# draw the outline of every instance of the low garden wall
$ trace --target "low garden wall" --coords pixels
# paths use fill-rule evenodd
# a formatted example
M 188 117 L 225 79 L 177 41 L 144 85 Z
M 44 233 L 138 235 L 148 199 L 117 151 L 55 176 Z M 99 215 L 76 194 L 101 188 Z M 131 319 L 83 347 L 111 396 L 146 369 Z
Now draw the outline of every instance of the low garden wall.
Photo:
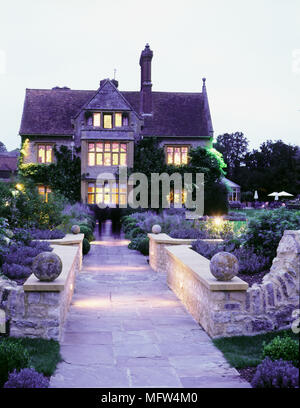
M 38 337 L 59 340 L 61 336 L 63 326 L 72 297 L 74 289 L 76 274 L 80 271 L 82 262 L 82 248 L 83 234 L 74 235 L 67 236 L 61 240 L 51 240 L 51 245 L 53 248 L 53 252 L 61 258 L 63 266 L 60 276 L 54 282 L 41 282 L 32 274 L 21 287 L 14 282 L 7 279 L 0 278 L 0 309 L 4 310 L 8 324 L 9 335 L 17 337 Z
M 150 265 L 155 265 L 158 271 L 166 271 L 168 284 L 192 315 L 212 337 L 217 337 L 239 335 L 251 335 L 290 327 L 293 320 L 293 311 L 299 309 L 300 243 L 300 231 L 285 231 L 277 250 L 277 255 L 272 264 L 270 272 L 265 276 L 261 285 L 255 284 L 248 289 L 248 284 L 237 277 L 228 282 L 217 281 L 210 272 L 209 260 L 192 250 L 189 245 L 166 245 L 160 247 L 159 233 L 154 239 L 150 233 Z M 158 260 L 154 258 L 163 254 L 163 258 Z
M 191 245 L 193 241 L 196 241 L 196 239 L 184 239 L 172 238 L 168 235 L 164 233 L 156 234 L 148 233 L 149 241 L 149 261 L 151 268 L 155 271 L 159 273 L 166 273 L 166 254 L 165 247 L 172 245 Z M 208 243 L 213 242 L 211 243 L 223 242 L 223 239 L 203 239 L 203 241 Z

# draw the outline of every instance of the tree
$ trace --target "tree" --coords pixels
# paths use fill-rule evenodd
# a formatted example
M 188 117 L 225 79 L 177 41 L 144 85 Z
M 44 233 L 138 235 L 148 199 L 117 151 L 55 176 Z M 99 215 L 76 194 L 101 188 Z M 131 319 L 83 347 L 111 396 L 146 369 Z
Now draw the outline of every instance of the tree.
M 227 190 L 220 181 L 224 173 L 225 164 L 221 154 L 214 149 L 199 147 L 190 149 L 189 154 L 189 162 L 187 165 L 175 166 L 166 164 L 164 150 L 159 144 L 156 138 L 144 138 L 138 142 L 135 148 L 134 167 L 132 171 L 142 173 L 146 175 L 148 180 L 148 189 L 149 205 L 150 207 L 151 179 L 151 173 L 166 173 L 170 175 L 174 173 L 180 173 L 183 179 L 184 173 L 192 173 L 194 184 L 196 180 L 196 173 L 204 173 L 205 190 L 204 201 L 205 213 L 223 213 L 227 211 Z M 160 187 L 159 195 L 161 200 L 162 192 Z M 173 182 L 170 187 L 173 188 Z
M 248 141 L 242 132 L 236 132 L 231 134 L 227 133 L 217 136 L 217 140 L 214 145 L 215 149 L 222 153 L 224 160 L 227 165 L 227 173 L 229 177 L 233 176 L 234 170 L 235 168 L 239 168 L 241 164 L 244 161 L 246 153 L 248 152 Z
M 3 142 L 0 141 L 0 153 L 8 152 L 7 151 L 6 147 Z
M 274 141 L 268 140 L 262 143 L 259 150 L 254 149 L 252 152 L 246 154 L 244 159 L 245 167 L 241 167 L 235 174 L 235 181 L 240 184 L 243 191 L 253 191 L 257 190 L 261 200 L 270 200 L 268 194 L 274 191 L 286 191 L 295 195 L 299 194 L 300 184 L 300 152 L 299 147 L 284 143 L 282 140 Z

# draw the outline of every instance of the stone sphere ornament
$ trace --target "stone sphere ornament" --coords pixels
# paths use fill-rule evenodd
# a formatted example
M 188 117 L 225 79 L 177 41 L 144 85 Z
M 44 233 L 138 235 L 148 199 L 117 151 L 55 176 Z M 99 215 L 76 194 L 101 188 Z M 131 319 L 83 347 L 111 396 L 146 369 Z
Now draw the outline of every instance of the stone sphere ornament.
M 40 281 L 49 282 L 53 281 L 61 274 L 62 270 L 62 262 L 60 258 L 57 254 L 50 252 L 42 252 L 35 257 L 32 264 L 32 272 Z
M 212 274 L 217 280 L 222 281 L 229 281 L 238 274 L 239 268 L 239 264 L 237 258 L 233 254 L 226 252 L 219 252 L 213 256 L 210 262 L 210 270 Z
M 161 226 L 157 224 L 156 224 L 152 226 L 152 233 L 157 234 L 161 233 Z
M 71 228 L 71 232 L 74 234 L 79 234 L 80 232 L 80 226 L 78 225 L 73 225 Z

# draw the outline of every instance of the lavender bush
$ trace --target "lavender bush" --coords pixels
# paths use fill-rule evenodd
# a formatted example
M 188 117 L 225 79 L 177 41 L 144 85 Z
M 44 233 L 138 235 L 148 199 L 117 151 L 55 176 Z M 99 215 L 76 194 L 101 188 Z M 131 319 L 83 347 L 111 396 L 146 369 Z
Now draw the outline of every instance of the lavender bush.
M 39 239 L 43 240 L 54 239 L 60 239 L 64 237 L 65 235 L 66 234 L 62 231 L 57 229 L 51 230 L 43 230 L 35 228 L 33 228 L 29 230 L 30 236 L 31 234 L 32 239 Z
M 193 228 L 184 228 L 182 229 L 171 229 L 171 232 L 170 230 L 169 234 L 172 238 L 187 239 L 193 239 L 208 238 L 208 236 L 205 231 L 203 231 Z
M 257 368 L 256 372 L 251 383 L 253 388 L 299 388 L 299 370 L 290 363 L 281 359 L 274 361 L 267 357 L 262 362 Z
M 50 252 L 53 250 L 47 242 L 33 241 L 26 245 L 22 243 L 15 243 L 10 246 L 8 251 L 5 255 L 3 260 L 2 271 L 4 275 L 11 279 L 19 280 L 20 279 L 24 279 L 30 276 L 31 272 L 31 268 L 32 262 L 36 255 L 40 253 L 45 251 Z
M 253 248 L 239 248 L 234 241 L 228 241 L 223 243 L 217 244 L 209 244 L 204 242 L 200 240 L 195 241 L 197 242 L 192 243 L 192 249 L 208 259 L 211 259 L 216 253 L 224 251 L 229 252 L 236 256 L 239 262 L 239 272 L 243 274 L 253 274 L 267 269 L 269 264 L 269 258 L 262 255 L 258 255 L 255 253 Z
M 30 243 L 32 238 L 30 233 L 29 230 L 28 230 L 24 228 L 14 228 L 13 231 L 13 240 L 18 242 L 22 242 L 22 243 L 26 244 Z
M 49 379 L 42 374 L 37 372 L 31 368 L 24 368 L 18 372 L 15 370 L 9 374 L 8 381 L 4 384 L 4 388 L 48 388 L 49 384 Z

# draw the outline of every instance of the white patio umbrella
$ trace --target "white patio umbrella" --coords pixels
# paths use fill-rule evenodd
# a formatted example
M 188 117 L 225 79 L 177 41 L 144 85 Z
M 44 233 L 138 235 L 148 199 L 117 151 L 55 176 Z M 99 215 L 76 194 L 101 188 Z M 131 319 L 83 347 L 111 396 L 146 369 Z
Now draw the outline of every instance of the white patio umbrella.
M 267 195 L 270 196 L 274 196 L 274 200 L 278 200 L 278 197 L 279 193 L 278 192 L 274 192 Z
M 283 191 L 279 193 L 278 192 L 278 196 L 280 196 L 285 197 L 283 196 L 290 197 L 294 195 L 289 193 L 288 193 L 284 191 Z
M 254 194 L 254 199 L 257 200 L 258 198 L 258 194 L 257 189 Z

